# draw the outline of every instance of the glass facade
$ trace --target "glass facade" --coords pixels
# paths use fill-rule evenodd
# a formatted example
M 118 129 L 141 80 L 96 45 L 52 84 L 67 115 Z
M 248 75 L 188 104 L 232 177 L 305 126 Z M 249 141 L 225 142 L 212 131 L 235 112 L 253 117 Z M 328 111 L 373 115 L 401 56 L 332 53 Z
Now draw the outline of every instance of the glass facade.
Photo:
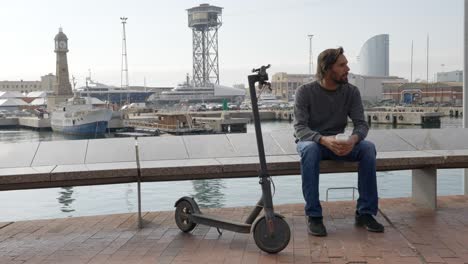
M 389 76 L 389 34 L 381 34 L 373 37 L 366 41 L 362 47 L 358 58 L 360 73 L 361 75 L 370 76 Z

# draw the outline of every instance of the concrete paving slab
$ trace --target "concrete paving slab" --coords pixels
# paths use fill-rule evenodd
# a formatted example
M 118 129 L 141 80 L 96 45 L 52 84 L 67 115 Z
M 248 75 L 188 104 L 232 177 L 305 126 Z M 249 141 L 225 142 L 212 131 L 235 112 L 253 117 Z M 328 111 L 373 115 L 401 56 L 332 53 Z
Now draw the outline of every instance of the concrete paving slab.
M 239 156 L 231 142 L 228 140 L 227 136 L 223 134 L 224 135 L 204 135 L 182 136 L 190 159 L 218 158 L 223 157 L 232 157 Z
M 83 164 L 85 160 L 86 153 L 88 142 L 88 140 L 70 140 L 68 141 L 46 141 L 40 142 L 37 152 L 32 163 L 32 166 L 57 165 L 74 164 Z
M 366 139 L 374 143 L 378 152 L 389 151 L 409 151 L 418 150 L 417 148 L 401 138 L 399 135 L 394 132 L 396 130 L 387 130 L 389 131 L 381 130 L 370 130 Z
M 86 155 L 85 163 L 94 163 L 117 162 L 123 162 L 134 161 L 136 160 L 135 143 L 135 138 L 107 138 L 105 139 L 90 139 L 88 145 Z
M 254 133 L 244 133 L 242 134 L 228 134 L 227 137 L 232 144 L 234 148 L 236 153 L 240 156 L 258 156 L 258 149 L 256 137 Z M 266 155 L 284 155 L 284 152 L 277 143 L 272 137 L 270 133 L 263 133 L 263 138 L 264 150 Z
M 272 137 L 277 143 L 285 154 L 294 155 L 292 154 L 297 154 L 296 145 L 294 135 L 294 130 L 277 130 L 279 131 L 274 131 L 270 132 L 270 133 Z
M 452 128 L 445 128 L 443 129 L 428 129 L 427 131 L 429 139 L 424 141 L 424 144 L 419 147 L 423 150 L 441 150 L 464 149 L 468 149 L 468 129 Z
M 454 128 L 447 128 L 445 129 L 409 129 L 391 130 L 396 134 L 404 140 L 414 146 L 419 150 L 432 150 L 455 149 L 468 149 L 468 140 L 463 140 L 464 138 L 468 138 L 468 129 Z
M 27 142 L 23 143 L 1 143 L 0 146 L 1 151 L 0 152 L 0 168 L 21 167 L 26 167 L 31 166 L 34 157 L 39 146 L 39 142 Z
M 142 137 L 138 138 L 138 143 L 140 154 L 140 160 L 144 161 L 159 160 L 166 160 L 185 159 L 189 158 L 183 139 L 180 135 L 176 137 Z

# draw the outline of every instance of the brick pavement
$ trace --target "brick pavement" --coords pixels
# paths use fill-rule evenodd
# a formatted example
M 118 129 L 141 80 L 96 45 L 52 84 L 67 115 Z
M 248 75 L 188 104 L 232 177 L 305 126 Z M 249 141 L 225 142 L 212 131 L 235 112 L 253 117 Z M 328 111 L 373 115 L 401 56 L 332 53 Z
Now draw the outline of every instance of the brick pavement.
M 291 242 L 285 250 L 276 255 L 269 255 L 262 252 L 257 248 L 251 235 L 225 231 L 222 236 L 218 236 L 217 229 L 199 226 L 190 234 L 184 234 L 176 227 L 173 218 L 173 212 L 148 212 L 144 214 L 145 228 L 141 230 L 136 229 L 136 214 L 126 214 L 17 222 L 11 223 L 0 223 L 0 264 L 19 263 L 72 263 L 170 263 L 174 264 L 191 263 L 372 263 L 380 264 L 387 263 L 468 263 L 468 196 L 439 197 L 439 209 L 435 212 L 413 206 L 407 198 L 381 200 L 381 211 L 387 216 L 390 222 L 386 221 L 381 214 L 377 218 L 386 225 L 386 232 L 382 234 L 370 233 L 354 226 L 354 201 L 323 203 L 325 222 L 329 235 L 321 239 L 307 234 L 302 204 L 276 206 L 276 210 L 285 215 L 292 229 Z M 222 215 L 231 219 L 244 219 L 251 207 L 212 209 L 203 211 Z

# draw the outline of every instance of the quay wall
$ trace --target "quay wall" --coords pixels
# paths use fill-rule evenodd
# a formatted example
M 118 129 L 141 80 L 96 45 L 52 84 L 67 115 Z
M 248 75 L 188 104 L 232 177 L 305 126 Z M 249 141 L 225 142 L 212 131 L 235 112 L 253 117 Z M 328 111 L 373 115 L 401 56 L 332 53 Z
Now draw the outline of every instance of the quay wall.
M 50 118 L 45 118 L 27 117 L 22 117 L 18 118 L 18 124 L 19 126 L 28 127 L 39 129 L 44 128 L 49 128 L 51 127 Z
M 443 113 L 444 116 L 462 116 L 463 114 L 463 108 L 461 107 L 378 107 L 379 110 L 391 112 L 434 112 Z
M 396 124 L 420 124 L 427 114 L 436 112 L 438 116 L 429 116 L 432 118 L 439 118 L 443 116 L 463 117 L 462 107 L 407 107 L 380 107 L 374 111 L 370 110 L 365 112 L 366 120 L 374 123 L 395 124 L 394 118 L 397 117 Z M 0 118 L 0 127 L 17 126 L 39 129 L 50 128 L 50 119 L 46 118 L 40 119 L 36 117 L 11 117 L 6 118 Z M 294 113 L 292 109 L 286 110 L 262 110 L 259 112 L 261 121 L 271 121 L 275 120 L 294 121 Z M 253 114 L 251 110 L 232 110 L 226 111 L 230 117 L 247 119 L 253 122 Z M 193 117 L 204 117 L 213 118 L 220 117 L 222 111 L 207 111 L 205 112 L 188 112 Z M 125 119 L 122 119 L 122 116 L 114 116 L 109 123 L 109 128 L 113 129 L 125 127 Z M 131 120 L 138 119 L 149 119 L 154 118 L 155 113 L 140 113 L 142 114 L 126 116 Z
M 0 121 L 0 127 L 14 126 L 18 126 L 18 118 L 1 118 Z

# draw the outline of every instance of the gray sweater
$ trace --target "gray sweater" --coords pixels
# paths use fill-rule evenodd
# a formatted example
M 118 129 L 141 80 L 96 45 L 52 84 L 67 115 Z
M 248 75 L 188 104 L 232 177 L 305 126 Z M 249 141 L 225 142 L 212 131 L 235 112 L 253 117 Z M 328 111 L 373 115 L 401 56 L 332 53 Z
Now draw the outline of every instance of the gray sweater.
M 369 128 L 364 117 L 364 111 L 359 90 L 356 86 L 349 84 L 339 85 L 336 91 L 328 91 L 316 81 L 300 86 L 297 90 L 295 96 L 294 112 L 295 116 L 294 125 L 296 141 L 313 141 L 319 143 L 320 139 L 322 135 L 327 136 L 342 133 L 347 125 L 348 115 L 353 122 L 354 128 L 352 133 L 358 135 L 359 140 L 363 140 L 367 135 Z

